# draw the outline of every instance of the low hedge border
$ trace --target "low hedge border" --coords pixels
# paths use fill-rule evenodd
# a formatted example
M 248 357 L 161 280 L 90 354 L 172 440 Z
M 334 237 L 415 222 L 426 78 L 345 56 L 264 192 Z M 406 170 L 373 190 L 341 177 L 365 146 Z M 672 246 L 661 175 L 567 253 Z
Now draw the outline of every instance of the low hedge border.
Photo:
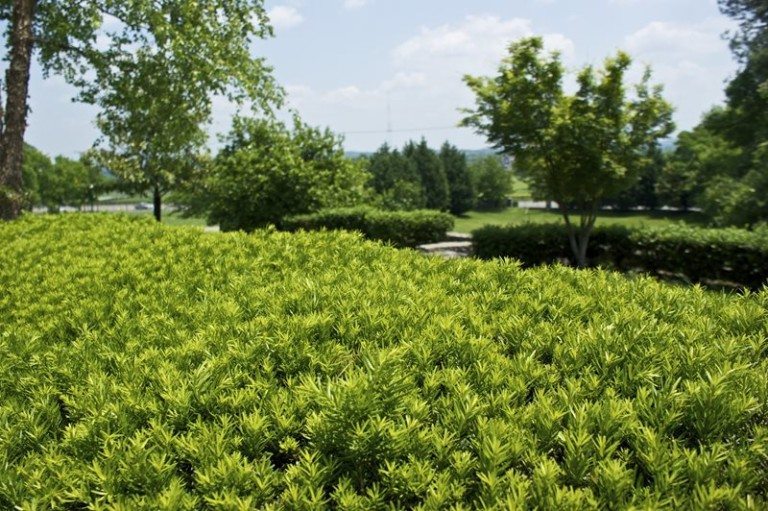
M 424 244 L 437 242 L 445 239 L 447 231 L 453 228 L 454 222 L 452 215 L 431 210 L 401 211 L 383 211 L 370 208 L 350 208 L 328 209 L 311 214 L 299 215 L 285 218 L 281 223 L 281 229 L 292 232 L 302 230 L 307 231 L 326 230 L 348 230 L 361 232 L 366 238 L 388 242 L 399 247 L 414 247 Z
M 642 271 L 659 274 L 668 273 L 682 275 L 692 282 L 727 282 L 752 289 L 760 289 L 768 280 L 768 229 L 749 231 L 741 229 L 705 229 L 680 225 L 671 227 L 634 229 L 618 226 L 600 226 L 595 229 L 591 238 L 588 256 L 591 264 L 623 271 Z M 478 258 L 487 259 L 505 257 L 519 259 L 525 267 L 572 260 L 565 227 L 555 224 L 525 224 L 516 226 L 487 226 L 473 232 L 474 253 Z

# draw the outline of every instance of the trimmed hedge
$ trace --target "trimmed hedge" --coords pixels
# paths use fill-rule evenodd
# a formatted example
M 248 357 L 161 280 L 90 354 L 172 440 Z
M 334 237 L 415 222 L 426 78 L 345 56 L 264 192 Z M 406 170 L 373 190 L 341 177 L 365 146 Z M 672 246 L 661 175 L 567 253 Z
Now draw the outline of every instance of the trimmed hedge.
M 438 242 L 444 239 L 448 230 L 453 228 L 454 220 L 451 215 L 431 210 L 403 211 L 383 211 L 370 208 L 351 208 L 329 209 L 312 214 L 294 216 L 283 219 L 281 229 L 293 232 L 300 230 L 309 231 L 323 230 L 321 229 L 359 231 L 368 239 L 385 241 L 399 247 L 415 247 L 422 244 Z
M 704 229 L 679 225 L 662 228 L 629 229 L 621 226 L 600 226 L 595 229 L 590 242 L 588 257 L 592 264 L 625 271 L 635 270 L 657 273 L 661 272 L 682 275 L 694 282 L 725 281 L 753 289 L 759 289 L 768 282 L 768 228 L 750 232 L 742 229 Z M 519 259 L 526 267 L 571 260 L 572 256 L 565 228 L 558 224 L 526 224 L 517 226 L 487 226 L 473 232 L 474 251 L 477 256 L 483 259 L 502 257 Z
M 343 232 L 211 234 L 114 216 L 73 214 L 0 224 L 0 509 L 226 510 L 571 509 L 765 509 L 768 504 L 768 292 L 732 296 L 594 270 L 578 272 L 561 266 L 522 271 L 517 263 L 471 260 L 447 261 L 360 240 L 358 235 Z

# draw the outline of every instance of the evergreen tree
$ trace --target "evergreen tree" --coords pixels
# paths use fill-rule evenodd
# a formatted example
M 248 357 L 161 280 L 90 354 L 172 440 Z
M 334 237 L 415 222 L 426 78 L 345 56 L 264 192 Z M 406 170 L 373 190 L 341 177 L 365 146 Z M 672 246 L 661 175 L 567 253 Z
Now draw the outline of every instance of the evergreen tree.
M 456 215 L 460 215 L 474 208 L 475 204 L 475 192 L 468 168 L 466 156 L 455 147 L 445 141 L 439 154 L 448 183 L 450 194 L 450 202 L 449 209 L 452 214 Z
M 400 210 L 411 210 L 425 207 L 425 199 L 421 184 L 421 180 L 415 163 L 397 150 L 393 150 L 385 143 L 368 159 L 368 170 L 371 175 L 371 185 L 378 196 L 379 206 L 385 209 Z
M 424 192 L 426 205 L 427 209 L 443 210 L 447 210 L 450 204 L 450 198 L 447 178 L 440 159 L 436 152 L 428 147 L 426 140 L 422 139 L 420 143 L 417 144 L 412 141 L 407 144 L 403 150 L 403 154 L 414 163 L 420 177 L 422 187 Z

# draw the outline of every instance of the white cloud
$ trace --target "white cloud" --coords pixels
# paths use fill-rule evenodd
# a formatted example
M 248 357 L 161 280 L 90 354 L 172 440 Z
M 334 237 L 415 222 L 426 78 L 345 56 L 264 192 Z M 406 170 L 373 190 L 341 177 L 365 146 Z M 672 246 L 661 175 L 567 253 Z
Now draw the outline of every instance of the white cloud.
M 392 55 L 396 64 L 405 67 L 413 67 L 427 64 L 433 66 L 438 62 L 440 68 L 463 69 L 462 73 L 492 70 L 497 66 L 510 43 L 520 38 L 534 35 L 533 23 L 528 19 L 516 18 L 504 20 L 496 15 L 467 16 L 461 23 L 422 28 L 419 34 L 403 42 L 394 49 Z M 573 56 L 574 48 L 572 41 L 562 34 L 551 34 L 543 36 L 549 49 L 561 51 L 566 60 Z
M 726 18 L 711 18 L 698 23 L 678 23 L 653 21 L 625 38 L 625 47 L 637 63 L 650 65 L 654 74 L 653 82 L 662 83 L 665 88 L 665 96 L 676 108 L 676 120 L 681 128 L 686 129 L 697 123 L 701 113 L 709 106 L 723 100 L 723 83 L 733 71 L 735 65 L 727 43 L 720 35 L 734 26 Z M 638 79 L 642 72 L 640 64 L 633 69 L 633 78 Z
M 343 4 L 345 9 L 357 9 L 365 6 L 369 4 L 371 0 L 344 0 Z
M 278 5 L 268 10 L 268 16 L 272 25 L 276 30 L 287 29 L 300 25 L 304 20 L 303 16 L 300 13 L 295 7 L 286 5 Z
M 729 28 L 731 28 L 731 24 L 724 18 L 715 18 L 696 24 L 688 24 L 656 21 L 649 24 L 627 37 L 626 42 L 628 50 L 633 53 L 649 54 L 700 55 L 721 53 L 725 44 L 720 35 Z
M 289 104 L 302 112 L 302 116 L 310 122 L 323 123 L 323 119 L 335 119 L 334 126 L 338 131 L 351 130 L 348 140 L 351 148 L 369 145 L 364 140 L 387 140 L 396 145 L 411 137 L 427 136 L 434 146 L 446 138 L 455 138 L 459 133 L 453 129 L 461 118 L 460 108 L 473 106 L 473 95 L 461 79 L 465 74 L 490 75 L 495 72 L 510 43 L 521 38 L 534 35 L 536 30 L 530 20 L 519 18 L 503 19 L 497 16 L 481 15 L 467 17 L 457 23 L 423 27 L 394 47 L 390 53 L 390 73 L 388 78 L 367 87 L 356 84 L 349 84 L 327 91 L 314 90 L 304 85 L 288 86 Z M 573 59 L 575 52 L 574 43 L 563 34 L 544 35 L 546 47 L 561 51 L 566 63 Z M 395 134 L 355 134 L 356 130 L 385 130 L 391 124 Z M 416 131 L 397 132 L 424 127 L 440 129 L 422 132 Z

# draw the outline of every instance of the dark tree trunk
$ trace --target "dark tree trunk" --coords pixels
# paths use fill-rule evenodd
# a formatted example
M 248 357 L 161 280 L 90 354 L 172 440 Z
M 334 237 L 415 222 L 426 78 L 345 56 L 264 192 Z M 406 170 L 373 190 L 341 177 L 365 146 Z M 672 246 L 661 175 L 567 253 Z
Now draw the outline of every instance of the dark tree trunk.
M 160 191 L 159 187 L 154 187 L 153 192 L 153 210 L 155 219 L 160 223 L 162 219 L 162 195 Z
M 570 247 L 575 258 L 577 267 L 584 268 L 588 266 L 587 251 L 590 238 L 595 224 L 597 212 L 597 203 L 591 205 L 588 212 L 582 210 L 580 222 L 578 226 L 574 225 L 570 218 L 570 214 L 567 207 L 560 203 L 560 210 L 565 222 L 568 234 Z
M 14 0 L 11 21 L 10 62 L 5 81 L 6 102 L 0 139 L 0 219 L 9 220 L 17 218 L 22 209 L 23 183 L 22 179 L 23 149 L 28 109 L 27 102 L 32 52 L 34 43 L 33 22 L 37 0 Z

